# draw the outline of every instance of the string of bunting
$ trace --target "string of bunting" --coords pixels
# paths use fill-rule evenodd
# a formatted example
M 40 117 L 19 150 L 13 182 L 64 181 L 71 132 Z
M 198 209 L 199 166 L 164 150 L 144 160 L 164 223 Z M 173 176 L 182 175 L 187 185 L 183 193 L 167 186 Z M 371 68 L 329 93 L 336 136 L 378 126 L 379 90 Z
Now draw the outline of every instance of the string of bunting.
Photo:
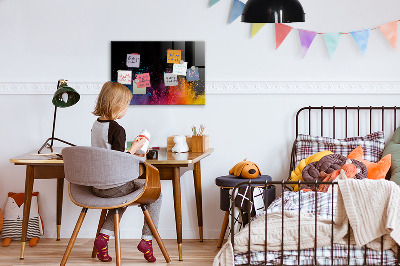
M 351 34 L 362 54 L 365 55 L 368 45 L 370 31 L 379 29 L 395 51 L 397 48 L 397 42 L 398 22 L 400 20 L 396 20 L 373 28 L 369 28 L 361 30 L 348 32 L 339 32 L 323 33 L 296 28 L 283 24 L 275 23 L 276 47 L 277 50 L 281 44 L 292 30 L 297 30 L 299 33 L 300 41 L 302 49 L 302 58 L 304 58 L 313 41 L 317 35 L 322 35 L 324 39 L 327 49 L 331 58 L 333 57 L 338 46 L 341 35 Z M 230 14 L 229 23 L 230 24 L 241 16 L 245 4 L 239 0 L 233 0 L 232 9 Z M 252 31 L 251 38 L 253 38 L 261 29 L 266 23 L 252 23 Z M 210 0 L 209 7 L 211 7 L 221 0 Z

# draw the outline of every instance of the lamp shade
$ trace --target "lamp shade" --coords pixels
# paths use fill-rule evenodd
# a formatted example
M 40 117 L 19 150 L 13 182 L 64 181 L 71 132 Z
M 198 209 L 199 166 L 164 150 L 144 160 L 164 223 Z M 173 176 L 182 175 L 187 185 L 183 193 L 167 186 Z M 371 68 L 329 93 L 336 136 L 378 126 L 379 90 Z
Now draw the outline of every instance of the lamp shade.
M 298 0 L 249 0 L 245 5 L 242 14 L 242 22 L 253 23 L 280 23 L 301 22 L 305 22 L 305 14 L 303 8 L 301 4 Z
M 75 104 L 79 101 L 80 97 L 79 93 L 77 91 L 70 87 L 65 83 L 66 84 L 61 84 L 56 91 L 53 96 L 52 102 L 54 106 L 63 108 L 65 107 L 69 107 Z

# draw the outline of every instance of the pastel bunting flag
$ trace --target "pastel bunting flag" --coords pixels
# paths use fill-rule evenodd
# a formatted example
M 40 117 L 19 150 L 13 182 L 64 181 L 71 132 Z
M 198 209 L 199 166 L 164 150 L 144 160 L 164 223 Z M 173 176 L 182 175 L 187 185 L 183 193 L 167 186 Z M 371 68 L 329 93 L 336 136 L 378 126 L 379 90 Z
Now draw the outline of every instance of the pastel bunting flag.
M 238 0 L 234 0 L 229 21 L 229 23 L 231 23 L 235 20 L 240 16 L 241 16 L 243 10 L 245 5 L 244 3 Z
M 325 42 L 326 45 L 331 58 L 332 58 L 337 48 L 339 41 L 340 38 L 342 34 L 338 33 L 325 33 L 323 35 Z
M 278 49 L 278 48 L 290 32 L 292 29 L 293 28 L 284 24 L 279 23 L 275 23 L 276 42 L 276 49 Z
M 221 0 L 210 0 L 209 7 L 211 7 L 215 4 Z
M 395 51 L 397 47 L 397 37 L 398 25 L 398 21 L 392 21 L 394 22 L 387 23 L 378 27 L 379 29 L 383 34 Z
M 366 51 L 368 44 L 369 37 L 370 33 L 370 29 L 368 29 L 364 30 L 351 32 L 352 35 L 363 55 L 364 55 Z
M 253 38 L 266 23 L 252 23 L 252 31 L 251 38 Z
M 315 37 L 317 33 L 318 32 L 309 31 L 300 29 L 298 30 L 299 32 L 300 40 L 302 48 L 302 58 L 304 58 L 307 52 Z

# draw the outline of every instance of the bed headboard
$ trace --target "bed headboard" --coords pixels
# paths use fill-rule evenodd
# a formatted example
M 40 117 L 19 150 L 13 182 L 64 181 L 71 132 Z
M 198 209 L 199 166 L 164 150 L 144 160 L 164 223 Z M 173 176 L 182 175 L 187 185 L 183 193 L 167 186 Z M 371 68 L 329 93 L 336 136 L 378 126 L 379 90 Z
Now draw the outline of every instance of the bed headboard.
M 400 108 L 395 106 L 393 107 L 375 107 L 371 106 L 367 107 L 351 107 L 347 106 L 343 107 L 335 107 L 337 106 L 326 107 L 322 106 L 318 107 L 307 106 L 309 107 L 304 107 L 299 110 L 296 115 L 296 137 L 301 133 L 306 134 L 324 136 L 324 129 L 326 130 L 328 123 L 331 125 L 332 138 L 340 137 L 338 138 L 360 136 L 360 129 L 364 126 L 368 126 L 370 134 L 375 130 L 381 130 L 387 133 L 391 133 L 397 126 L 397 112 Z M 385 130 L 385 125 L 388 121 L 392 121 L 393 128 L 389 132 Z M 357 135 L 349 135 L 348 133 L 350 128 L 357 129 Z M 320 132 L 311 132 L 315 124 L 319 124 Z M 344 130 L 344 135 L 336 136 L 337 128 Z M 301 131 L 301 127 L 304 122 L 306 123 L 308 131 L 309 132 Z M 312 118 L 315 118 L 314 113 L 318 113 L 320 120 L 314 121 L 312 123 Z M 380 128 L 373 127 L 378 124 Z M 305 114 L 309 119 L 304 119 Z M 364 119 L 369 117 L 368 122 Z M 327 131 L 325 131 L 325 136 L 327 136 Z
M 371 106 L 367 107 L 341 106 L 331 106 L 327 107 L 321 106 L 318 107 L 312 106 L 300 108 L 296 115 L 296 137 L 300 134 L 305 134 L 317 136 L 323 136 L 335 138 L 344 138 L 348 137 L 361 136 L 377 131 L 383 131 L 386 140 L 390 138 L 392 134 L 398 125 L 397 117 L 399 117 L 396 112 L 400 111 L 400 107 L 393 106 L 389 107 L 383 106 L 379 107 Z M 295 162 L 295 144 L 294 142 L 291 157 L 290 172 L 296 167 Z

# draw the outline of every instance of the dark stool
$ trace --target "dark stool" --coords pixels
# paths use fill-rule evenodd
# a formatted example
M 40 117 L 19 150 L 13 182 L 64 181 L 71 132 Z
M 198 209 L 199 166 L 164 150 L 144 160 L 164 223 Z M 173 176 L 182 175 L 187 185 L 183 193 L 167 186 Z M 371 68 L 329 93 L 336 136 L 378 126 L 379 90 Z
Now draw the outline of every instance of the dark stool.
M 252 181 L 261 181 L 265 182 L 267 180 L 272 182 L 272 178 L 267 175 L 258 176 L 260 177 L 253 179 L 247 179 L 238 177 L 231 175 L 227 176 L 221 176 L 216 178 L 215 181 L 216 185 L 220 187 L 220 209 L 225 212 L 225 216 L 223 221 L 220 235 L 217 247 L 220 248 L 224 239 L 229 220 L 230 210 L 230 199 L 229 197 L 230 193 L 230 189 L 233 189 L 237 184 L 251 180 Z M 272 203 L 275 199 L 275 186 L 271 186 L 268 188 L 268 193 L 267 206 Z M 253 186 L 256 187 L 258 186 Z

